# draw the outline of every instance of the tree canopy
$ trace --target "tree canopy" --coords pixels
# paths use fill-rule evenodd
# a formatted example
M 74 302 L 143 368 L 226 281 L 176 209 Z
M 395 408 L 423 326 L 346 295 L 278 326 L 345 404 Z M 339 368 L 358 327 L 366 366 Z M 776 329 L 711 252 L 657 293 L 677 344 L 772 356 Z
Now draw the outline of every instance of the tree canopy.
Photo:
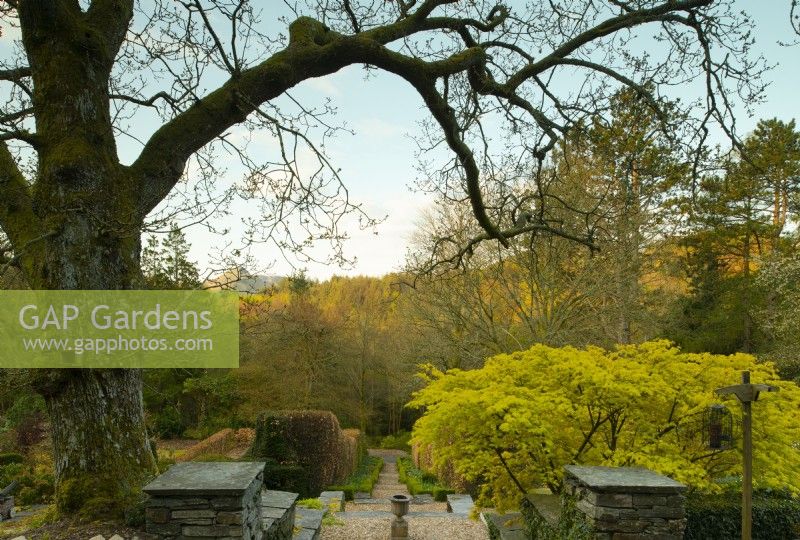
M 141 231 L 182 211 L 201 221 L 236 196 L 260 203 L 262 217 L 248 224 L 248 242 L 272 242 L 280 248 L 302 252 L 316 239 L 341 240 L 340 216 L 362 210 L 349 199 L 343 180 L 324 152 L 325 137 L 337 131 L 322 109 L 312 109 L 292 97 L 291 90 L 301 82 L 359 64 L 393 74 L 416 91 L 430 116 L 420 144 L 424 148 L 448 147 L 449 155 L 427 174 L 430 189 L 449 199 L 468 200 L 481 232 L 458 246 L 448 234 L 439 241 L 454 248 L 448 258 L 456 262 L 484 240 L 495 239 L 505 246 L 513 236 L 539 231 L 593 245 L 595 220 L 585 220 L 574 231 L 561 227 L 559 199 L 543 189 L 514 192 L 522 163 L 539 163 L 569 129 L 608 107 L 619 86 L 632 89 L 670 129 L 655 95 L 657 88 L 699 80 L 704 94 L 690 129 L 701 145 L 714 125 L 735 137 L 731 98 L 757 99 L 764 90 L 759 78 L 765 62 L 750 56 L 750 20 L 727 0 L 625 0 L 534 3 L 520 8 L 486 1 L 423 0 L 315 2 L 292 4 L 280 30 L 261 23 L 266 14 L 246 0 L 141 0 L 7 0 L 0 9 L 4 25 L 19 29 L 0 66 L 3 96 L 0 114 L 0 253 L 3 269 L 15 265 L 29 287 L 37 289 L 134 289 L 146 286 L 141 267 Z M 42 371 L 30 375 L 34 386 L 44 397 L 52 420 L 58 508 L 75 513 L 84 505 L 115 512 L 156 469 L 142 413 L 141 373 L 134 371 Z M 230 139 L 230 130 L 236 125 L 273 134 L 275 151 L 264 159 Z M 130 160 L 120 159 L 120 141 L 155 111 L 159 124 L 139 141 L 140 152 Z M 225 172 L 215 165 L 218 152 L 230 152 L 249 170 L 243 179 L 220 184 Z M 492 118 L 505 128 L 501 152 L 490 150 L 483 126 Z M 305 146 L 317 158 L 317 168 L 303 173 L 297 157 Z M 658 51 L 631 45 L 641 38 L 659 44 Z
M 796 443 L 800 434 L 794 413 L 800 405 L 800 390 L 794 382 L 781 381 L 770 363 L 757 363 L 754 357 L 743 354 L 729 356 L 686 353 L 662 340 L 608 350 L 592 347 L 583 349 L 534 346 L 528 350 L 494 356 L 481 369 L 440 371 L 430 366 L 422 375 L 428 383 L 409 403 L 425 412 L 415 425 L 412 442 L 432 447 L 436 465 L 450 464 L 468 480 L 483 480 L 482 503 L 514 508 L 520 496 L 541 485 L 560 491 L 563 465 L 574 463 L 595 465 L 642 466 L 663 473 L 698 490 L 720 491 L 720 479 L 741 475 L 739 454 L 708 448 L 708 435 L 703 430 L 703 413 L 719 399 L 713 389 L 735 384 L 742 370 L 752 370 L 754 379 L 778 386 L 781 393 L 760 400 L 754 408 L 754 464 L 758 485 L 800 492 L 796 471 L 800 461 Z M 736 400 L 726 403 L 738 423 L 742 412 Z

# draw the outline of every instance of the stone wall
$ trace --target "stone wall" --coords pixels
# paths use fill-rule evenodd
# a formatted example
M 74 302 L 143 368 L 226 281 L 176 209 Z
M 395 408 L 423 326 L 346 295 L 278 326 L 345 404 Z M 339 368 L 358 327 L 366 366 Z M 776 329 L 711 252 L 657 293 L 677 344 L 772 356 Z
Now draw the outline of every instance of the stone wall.
M 150 496 L 146 511 L 146 531 L 164 540 L 189 537 L 222 538 L 241 538 L 245 540 L 261 540 L 263 536 L 261 522 L 261 494 L 263 486 L 263 473 L 264 463 L 181 463 L 175 465 L 143 489 Z
M 597 540 L 632 540 L 658 538 L 662 540 L 682 540 L 686 524 L 684 491 L 687 487 L 671 479 L 643 468 L 623 467 L 619 468 L 567 466 L 565 470 L 565 487 L 567 494 L 575 497 L 577 508 L 585 514 Z

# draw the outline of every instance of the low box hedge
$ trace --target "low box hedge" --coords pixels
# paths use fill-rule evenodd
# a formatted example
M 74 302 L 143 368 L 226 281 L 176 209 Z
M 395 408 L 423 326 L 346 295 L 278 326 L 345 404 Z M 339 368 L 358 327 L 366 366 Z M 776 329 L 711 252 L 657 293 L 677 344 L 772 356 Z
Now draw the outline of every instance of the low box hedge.
M 411 495 L 430 494 L 437 502 L 446 502 L 448 494 L 456 493 L 454 490 L 440 484 L 434 475 L 425 472 L 416 467 L 410 458 L 398 458 L 397 462 L 397 466 L 400 482 L 406 484 Z
M 713 495 L 693 493 L 688 495 L 686 503 L 687 525 L 685 533 L 685 540 L 725 540 L 741 537 L 741 492 L 727 492 Z M 756 491 L 753 497 L 753 516 L 752 539 L 759 540 L 792 539 L 800 537 L 800 500 L 785 492 L 765 491 Z
M 346 479 L 340 484 L 329 486 L 325 490 L 334 491 L 343 491 L 346 500 L 353 500 L 356 492 L 371 493 L 374 486 L 377 482 L 381 471 L 383 467 L 383 459 L 378 457 L 370 456 L 365 456 L 357 469 Z

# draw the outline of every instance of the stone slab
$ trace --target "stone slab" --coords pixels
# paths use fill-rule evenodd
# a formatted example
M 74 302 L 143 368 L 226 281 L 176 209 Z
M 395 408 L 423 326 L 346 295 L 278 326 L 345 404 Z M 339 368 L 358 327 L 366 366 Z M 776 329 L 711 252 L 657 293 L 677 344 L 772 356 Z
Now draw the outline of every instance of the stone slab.
M 302 508 L 296 508 L 294 526 L 306 529 L 320 530 L 325 511 L 321 510 Z
M 527 499 L 534 507 L 546 522 L 554 527 L 558 522 L 561 511 L 561 503 L 559 495 L 539 493 L 532 493 L 527 495 Z
M 263 472 L 265 463 L 261 462 L 187 462 L 175 464 L 167 471 L 145 486 L 142 491 L 152 496 L 180 495 L 195 496 L 201 493 L 208 495 L 242 495 L 249 486 L 255 481 L 257 476 Z
M 322 504 L 324 509 L 328 510 L 331 509 L 331 505 L 334 505 L 333 510 L 337 512 L 344 511 L 345 507 L 345 496 L 343 491 L 324 491 L 320 494 L 319 499 Z
M 634 467 L 613 467 L 568 465 L 564 467 L 566 474 L 566 480 L 587 488 L 593 491 L 609 493 L 668 493 L 673 494 L 685 491 L 687 487 L 677 481 L 644 468 Z
M 308 529 L 301 529 L 293 535 L 292 540 L 317 540 L 320 536 L 319 531 L 315 531 Z
M 493 512 L 484 512 L 480 514 L 481 520 L 489 527 L 498 530 L 500 540 L 529 540 L 524 519 L 520 513 L 509 513 L 500 515 Z
M 447 512 L 468 516 L 471 512 L 474 506 L 473 498 L 467 494 L 447 494 Z
M 294 505 L 299 495 L 296 493 L 273 490 L 263 490 L 261 498 L 261 506 L 282 509 L 287 509 Z

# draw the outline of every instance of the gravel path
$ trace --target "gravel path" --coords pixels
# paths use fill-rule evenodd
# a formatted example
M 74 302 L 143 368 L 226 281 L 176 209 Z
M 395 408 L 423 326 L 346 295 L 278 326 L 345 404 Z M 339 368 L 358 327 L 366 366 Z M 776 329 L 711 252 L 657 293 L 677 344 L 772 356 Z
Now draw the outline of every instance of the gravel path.
M 431 516 L 407 516 L 410 540 L 485 540 L 489 537 L 485 525 L 481 522 L 447 513 L 445 503 L 428 503 L 424 504 L 411 504 L 410 512 L 435 512 L 441 515 Z M 339 525 L 325 525 L 322 530 L 321 540 L 390 540 L 391 523 L 394 517 L 388 515 L 384 517 L 363 517 L 343 516 Z M 383 456 L 385 463 L 378 482 L 373 488 L 372 498 L 388 498 L 392 495 L 399 494 L 409 495 L 405 485 L 400 485 L 395 460 L 405 453 L 394 451 L 378 451 L 370 450 L 370 454 Z M 391 510 L 390 504 L 358 504 L 349 501 L 344 509 L 348 512 L 387 512 Z
M 488 534 L 486 527 L 482 522 L 455 516 L 451 517 L 421 518 L 409 518 L 409 540 L 487 540 Z M 390 540 L 391 517 L 385 518 L 369 518 L 347 519 L 343 525 L 327 525 L 323 527 L 321 536 L 322 540 Z

